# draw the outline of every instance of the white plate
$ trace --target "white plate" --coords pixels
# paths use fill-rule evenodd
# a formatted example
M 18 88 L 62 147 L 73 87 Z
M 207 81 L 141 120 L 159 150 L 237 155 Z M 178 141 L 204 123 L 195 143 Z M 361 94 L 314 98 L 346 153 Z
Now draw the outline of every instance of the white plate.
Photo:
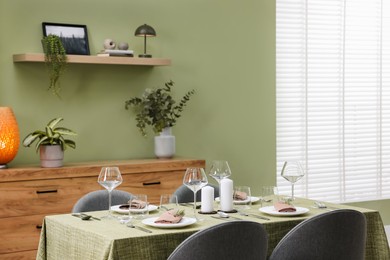
M 193 224 L 196 223 L 196 219 L 195 218 L 183 217 L 179 223 L 172 224 L 162 223 L 155 223 L 155 221 L 159 218 L 157 217 L 152 217 L 154 218 L 149 218 L 142 220 L 142 223 L 153 227 L 162 228 L 178 228 L 188 226 Z
M 266 206 L 268 207 L 263 207 L 258 210 L 260 211 L 267 214 L 275 216 L 295 216 L 304 214 L 308 212 L 309 212 L 309 210 L 308 208 L 300 207 L 296 207 L 295 206 L 296 210 L 295 212 L 279 212 L 273 207 L 275 206 Z
M 233 203 L 236 204 L 244 204 L 248 201 L 246 200 L 234 200 Z M 251 196 L 250 199 L 251 197 L 251 202 L 254 203 L 259 201 L 260 199 L 259 197 L 255 197 Z M 217 198 L 216 196 L 215 201 L 220 202 L 220 198 L 218 196 Z
M 129 209 L 120 209 L 120 206 L 122 205 L 114 205 L 116 206 L 112 206 L 111 209 L 112 211 L 122 214 L 129 214 Z M 158 206 L 154 205 L 148 205 L 148 211 L 153 211 L 158 209 Z M 142 209 L 130 209 L 131 212 L 136 212 L 140 211 L 140 212 L 144 210 Z

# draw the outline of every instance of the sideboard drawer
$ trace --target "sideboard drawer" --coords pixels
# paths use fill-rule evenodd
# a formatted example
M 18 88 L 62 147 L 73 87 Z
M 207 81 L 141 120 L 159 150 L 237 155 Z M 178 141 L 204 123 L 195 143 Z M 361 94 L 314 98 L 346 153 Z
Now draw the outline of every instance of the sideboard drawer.
M 161 194 L 169 193 L 173 193 L 178 187 L 182 185 L 182 180 L 184 175 L 184 171 L 173 171 L 169 172 L 155 172 L 146 174 L 142 173 L 132 174 L 123 174 L 123 182 L 117 189 L 125 190 L 133 194 L 144 194 L 148 195 L 148 199 L 149 203 L 155 204 L 159 204 Z
M 24 217 L 0 218 L 0 257 L 2 259 L 1 254 L 3 254 L 20 251 L 37 250 L 39 238 L 43 221 L 45 215 L 35 215 Z
M 94 190 L 101 189 L 96 178 L 88 177 L 82 178 L 75 178 L 51 180 L 42 180 L 4 183 L 0 183 L 0 197 L 5 199 L 0 200 L 0 218 L 7 217 L 16 216 L 33 215 L 45 212 L 49 214 L 57 212 L 70 212 L 74 204 L 80 197 L 89 192 Z

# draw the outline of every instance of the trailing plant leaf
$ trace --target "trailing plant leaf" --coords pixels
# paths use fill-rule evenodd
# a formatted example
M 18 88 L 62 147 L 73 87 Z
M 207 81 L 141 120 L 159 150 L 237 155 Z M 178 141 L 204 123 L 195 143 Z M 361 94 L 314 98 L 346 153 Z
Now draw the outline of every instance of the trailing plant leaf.
M 136 115 L 135 119 L 137 123 L 136 125 L 143 136 L 147 136 L 146 130 L 146 126 L 151 126 L 155 133 L 160 133 L 165 127 L 173 127 L 183 111 L 188 101 L 190 100 L 191 96 L 195 94 L 195 89 L 188 92 L 183 96 L 178 105 L 171 95 L 171 89 L 174 85 L 173 80 L 165 83 L 163 88 L 153 89 L 147 89 L 146 88 L 140 99 L 138 96 L 125 101 L 125 109 L 133 108 Z
M 50 34 L 42 39 L 42 43 L 45 56 L 45 63 L 48 69 L 49 73 L 49 87 L 48 89 L 52 91 L 56 96 L 60 97 L 60 90 L 61 90 L 59 81 L 60 77 L 64 72 L 66 68 L 67 64 L 67 56 L 61 40 L 59 36 Z

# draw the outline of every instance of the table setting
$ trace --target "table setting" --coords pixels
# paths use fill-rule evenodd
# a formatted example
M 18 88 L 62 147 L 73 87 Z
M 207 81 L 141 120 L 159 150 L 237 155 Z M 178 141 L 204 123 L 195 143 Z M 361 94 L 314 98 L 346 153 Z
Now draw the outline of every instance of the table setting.
M 235 185 L 230 178 L 231 174 L 222 173 L 216 177 L 217 171 L 209 172 L 209 176 L 218 179 L 220 195 L 214 199 L 214 187 L 206 186 L 208 182 L 204 168 L 188 168 L 183 178 L 183 184 L 194 193 L 194 202 L 184 203 L 178 203 L 178 198 L 173 194 L 161 194 L 159 205 L 148 204 L 147 194 L 134 194 L 127 204 L 115 205 L 109 204 L 109 208 L 105 210 L 79 213 L 45 216 L 38 251 L 37 259 L 63 259 L 67 258 L 76 259 L 118 259 L 125 258 L 131 255 L 133 259 L 166 259 L 169 255 L 185 238 L 198 231 L 226 221 L 253 221 L 263 224 L 268 233 L 269 242 L 268 255 L 287 232 L 305 219 L 332 210 L 344 208 L 358 210 L 364 213 L 367 219 L 368 227 L 368 238 L 366 251 L 367 259 L 382 259 L 375 258 L 379 251 L 385 255 L 389 253 L 388 243 L 378 211 L 314 200 L 294 197 L 292 192 L 291 196 L 285 195 L 281 196 L 274 186 L 263 186 L 258 196 L 253 195 L 249 186 Z M 115 169 L 110 173 L 104 172 L 99 175 L 99 183 L 107 189 L 109 197 L 113 189 L 121 184 L 119 175 Z M 196 202 L 196 195 L 198 191 L 202 192 L 200 201 Z M 81 243 L 89 246 L 80 248 Z

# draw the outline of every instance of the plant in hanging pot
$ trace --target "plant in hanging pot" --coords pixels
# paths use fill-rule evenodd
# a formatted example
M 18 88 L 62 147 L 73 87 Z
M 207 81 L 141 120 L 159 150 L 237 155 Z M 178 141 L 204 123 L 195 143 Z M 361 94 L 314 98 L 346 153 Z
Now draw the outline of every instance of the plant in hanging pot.
M 61 167 L 63 164 L 64 151 L 69 147 L 75 149 L 76 145 L 75 141 L 66 138 L 63 136 L 73 136 L 78 135 L 73 131 L 64 127 L 56 127 L 58 123 L 64 119 L 60 117 L 52 120 L 48 123 L 44 130 L 37 130 L 28 134 L 23 141 L 23 145 L 26 147 L 30 147 L 31 144 L 37 141 L 35 148 L 36 148 L 36 152 L 40 151 L 41 167 Z
M 171 128 L 176 125 L 178 117 L 180 118 L 184 108 L 192 95 L 195 94 L 195 90 L 188 91 L 177 103 L 172 96 L 171 91 L 174 84 L 173 80 L 165 83 L 165 87 L 154 89 L 145 89 L 145 90 L 141 97 L 135 97 L 125 101 L 125 108 L 128 109 L 133 106 L 136 116 L 136 125 L 143 136 L 147 136 L 146 126 L 151 126 L 154 133 L 160 135 L 155 137 L 155 153 L 158 158 L 171 158 L 175 153 L 175 138 L 171 133 Z
M 50 35 L 43 37 L 42 41 L 43 49 L 45 56 L 45 63 L 48 69 L 49 76 L 49 80 L 50 84 L 48 89 L 52 91 L 56 96 L 60 97 L 60 80 L 59 82 L 60 77 L 64 72 L 66 68 L 67 64 L 67 56 L 61 40 L 59 36 L 50 34 Z

